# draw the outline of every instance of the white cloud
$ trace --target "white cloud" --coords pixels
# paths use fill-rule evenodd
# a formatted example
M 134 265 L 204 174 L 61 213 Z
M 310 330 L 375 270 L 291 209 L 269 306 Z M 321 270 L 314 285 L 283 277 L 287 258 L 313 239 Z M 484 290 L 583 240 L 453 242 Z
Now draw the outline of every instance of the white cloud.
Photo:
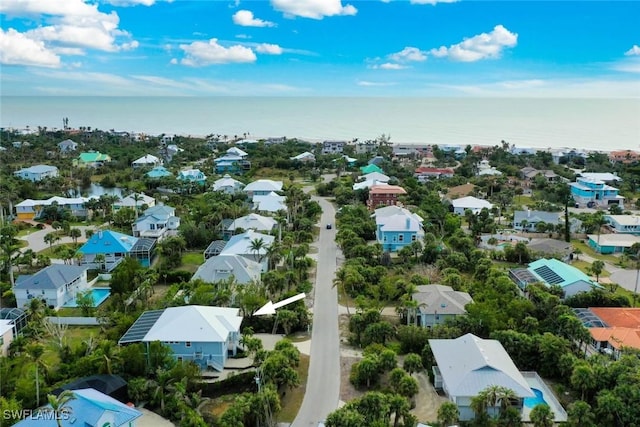
M 395 82 L 377 82 L 361 80 L 359 80 L 355 83 L 359 86 L 368 87 L 377 87 L 392 86 L 396 84 Z
M 264 43 L 257 45 L 255 49 L 259 53 L 275 55 L 279 55 L 283 53 L 283 50 L 279 45 L 275 44 Z
M 479 60 L 499 58 L 505 48 L 513 47 L 517 45 L 518 34 L 511 32 L 502 25 L 498 25 L 489 33 L 484 33 L 465 39 L 460 43 L 453 45 L 448 48 L 444 46 L 436 49 L 432 49 L 428 52 L 435 57 L 449 57 L 451 60 L 463 62 L 474 62 Z
M 356 15 L 357 9 L 353 6 L 349 4 L 342 6 L 342 0 L 271 0 L 272 7 L 277 10 L 284 13 L 286 16 L 293 17 L 297 16 L 314 19 L 322 19 L 325 17 L 337 16 L 344 15 L 342 16 Z
M 60 57 L 51 50 L 46 47 L 42 41 L 34 40 L 10 27 L 6 32 L 0 27 L 0 63 L 8 65 L 24 65 L 44 67 L 59 67 L 61 63 Z
M 640 59 L 632 58 L 634 59 L 624 60 L 620 61 L 614 64 L 612 68 L 616 71 L 631 73 L 640 73 Z
M 186 57 L 182 59 L 181 64 L 191 66 L 203 66 L 215 64 L 236 63 L 250 63 L 256 61 L 256 56 L 252 49 L 239 45 L 234 45 L 227 48 L 219 44 L 216 38 L 212 38 L 208 42 L 198 41 L 188 44 L 181 44 L 180 48 L 186 53 Z
M 427 58 L 426 52 L 422 51 L 415 47 L 405 47 L 402 51 L 389 55 L 389 59 L 393 61 L 400 62 L 421 62 L 426 60 Z
M 384 63 L 373 67 L 376 68 L 387 70 L 399 70 L 407 68 L 407 66 L 395 63 Z
M 64 55 L 68 53 L 74 55 L 83 54 L 85 49 L 92 49 L 110 52 L 114 52 L 136 48 L 139 42 L 133 41 L 129 33 L 119 29 L 120 19 L 116 12 L 105 13 L 98 10 L 99 4 L 76 0 L 53 1 L 47 0 L 3 0 L 0 4 L 0 12 L 10 17 L 15 17 L 41 20 L 44 24 L 24 32 L 24 36 L 35 41 L 41 42 L 45 48 Z M 135 0 L 142 3 L 148 0 Z
M 152 6 L 155 2 L 157 0 L 106 0 L 106 2 L 114 6 L 120 6 L 124 7 L 129 6 L 135 6 L 139 5 L 148 6 Z
M 170 60 L 170 64 L 175 65 L 179 63 L 178 59 L 177 58 L 173 58 Z
M 640 46 L 636 45 L 635 44 L 632 48 L 625 52 L 625 55 L 628 56 L 636 56 L 640 55 Z
M 410 3 L 413 4 L 423 5 L 426 4 L 431 5 L 435 5 L 439 3 L 454 3 L 460 1 L 458 0 L 410 0 Z
M 239 10 L 232 16 L 233 22 L 237 25 L 249 27 L 273 27 L 277 25 L 275 23 L 256 18 L 254 16 L 252 12 L 248 10 Z

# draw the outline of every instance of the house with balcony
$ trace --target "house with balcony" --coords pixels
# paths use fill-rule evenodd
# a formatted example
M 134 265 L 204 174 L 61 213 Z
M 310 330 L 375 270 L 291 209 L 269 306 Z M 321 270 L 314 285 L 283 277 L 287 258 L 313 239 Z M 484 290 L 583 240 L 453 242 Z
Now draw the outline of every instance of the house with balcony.
M 423 157 L 432 157 L 433 153 L 432 146 L 427 144 L 394 144 L 392 148 L 392 152 L 393 156 L 398 157 L 406 157 L 410 156 Z
M 136 427 L 143 414 L 138 410 L 92 388 L 72 390 L 73 398 L 67 403 L 68 411 L 60 415 L 58 421 L 53 414 L 51 406 L 47 405 L 43 408 L 43 412 L 38 416 L 35 410 L 32 414 L 25 413 L 25 418 L 13 425 L 19 427 L 76 427 L 80 426 L 87 427 Z
M 484 159 L 477 164 L 477 171 L 476 175 L 479 176 L 501 176 L 502 172 L 491 166 L 488 160 Z
M 91 236 L 91 237 L 77 252 L 82 254 L 81 265 L 94 269 L 105 270 L 109 272 L 116 268 L 125 258 L 135 253 L 134 248 L 140 239 L 132 236 L 109 230 L 101 230 Z M 150 251 L 147 256 L 143 258 L 141 264 L 148 266 L 150 263 L 152 255 Z M 102 255 L 102 260 L 95 258 L 99 255 Z M 143 242 L 148 239 L 144 239 Z
M 207 176 L 203 172 L 198 169 L 185 169 L 187 170 L 181 170 L 178 175 L 177 179 L 184 182 L 191 182 L 196 183 L 203 186 L 206 182 Z
M 471 406 L 472 399 L 489 386 L 500 386 L 513 390 L 517 400 L 511 402 L 511 406 L 523 415 L 524 399 L 529 398 L 534 398 L 535 394 L 528 382 L 516 366 L 500 342 L 496 340 L 482 339 L 470 333 L 455 339 L 429 339 L 428 341 L 436 363 L 432 368 L 436 390 L 442 390 L 450 401 L 456 405 L 460 414 L 459 421 L 468 421 L 475 418 L 475 413 Z M 488 415 L 492 417 L 499 414 L 499 401 L 494 406 L 486 408 Z
M 449 286 L 434 284 L 430 285 L 421 285 L 416 287 L 416 292 L 412 294 L 412 300 L 416 302 L 418 307 L 417 318 L 417 325 L 429 328 L 445 323 L 447 320 L 466 315 L 466 305 L 474 302 L 472 298 L 467 292 L 456 291 Z
M 624 197 L 619 195 L 619 189 L 606 184 L 605 181 L 590 177 L 577 177 L 575 182 L 569 183 L 571 190 L 571 194 L 576 203 L 580 205 L 594 208 L 598 207 L 602 207 L 606 208 L 612 205 L 618 205 L 624 209 Z
M 44 301 L 46 305 L 56 310 L 75 298 L 78 293 L 85 291 L 90 287 L 87 280 L 88 267 L 62 264 L 53 264 L 32 275 L 19 275 L 13 290 L 17 302 L 17 306 L 21 308 L 29 305 L 32 299 L 39 299 Z
M 176 234 L 180 223 L 180 218 L 175 215 L 175 208 L 164 205 L 158 205 L 146 209 L 143 213 L 132 225 L 132 233 L 134 237 L 150 238 L 160 240 L 172 234 Z
M 191 280 L 201 280 L 207 283 L 214 283 L 233 278 L 234 282 L 239 284 L 258 283 L 260 282 L 262 271 L 261 264 L 246 258 L 239 255 L 223 254 L 208 258 L 203 264 L 199 266 Z
M 220 174 L 226 173 L 241 174 L 251 169 L 251 163 L 246 158 L 247 153 L 234 147 L 231 147 L 224 156 L 214 159 L 215 168 L 215 173 Z M 244 154 L 235 154 L 235 152 L 228 152 L 233 149 L 235 149 Z
M 369 198 L 367 204 L 370 210 L 374 210 L 380 207 L 387 206 L 393 206 L 399 204 L 398 197 L 407 193 L 406 190 L 400 186 L 392 185 L 373 185 L 369 190 Z
M 419 215 L 412 213 L 406 209 L 394 205 L 376 209 L 373 215 L 376 222 L 376 241 L 381 244 L 384 251 L 392 252 L 396 252 L 414 242 L 421 242 L 424 238 L 424 231 L 422 225 L 423 220 Z
M 45 206 L 57 205 L 59 209 L 67 209 L 71 212 L 72 216 L 83 218 L 87 216 L 87 210 L 85 207 L 85 203 L 90 199 L 81 197 L 73 198 L 68 198 L 55 196 L 45 200 L 39 200 L 27 199 L 15 205 L 16 215 L 19 220 L 29 220 L 38 219 L 42 213 Z
M 640 162 L 640 152 L 631 150 L 619 150 L 617 151 L 613 151 L 609 153 L 609 160 L 613 163 L 632 164 Z
M 344 148 L 348 143 L 345 141 L 332 141 L 326 140 L 328 141 L 323 141 L 322 146 L 322 154 L 339 154 L 343 152 Z
M 223 177 L 217 180 L 213 183 L 212 190 L 218 192 L 222 192 L 228 194 L 235 194 L 244 190 L 245 184 L 233 178 L 229 174 L 225 174 Z
M 640 215 L 605 215 L 604 218 L 610 230 L 615 233 L 625 234 L 640 235 Z
M 160 310 L 146 311 L 140 316 L 118 342 L 121 345 L 142 342 L 148 347 L 151 342 L 159 341 L 171 348 L 173 357 L 178 361 L 191 361 L 199 365 L 202 370 L 212 369 L 219 372 L 223 371 L 228 358 L 236 355 L 240 342 L 240 327 L 243 319 L 238 308 L 217 307 L 190 305 L 191 306 L 173 307 Z
M 59 173 L 58 168 L 54 166 L 44 165 L 36 165 L 30 167 L 21 169 L 17 171 L 13 172 L 14 176 L 21 179 L 28 180 L 32 182 L 39 182 L 46 179 L 58 177 Z

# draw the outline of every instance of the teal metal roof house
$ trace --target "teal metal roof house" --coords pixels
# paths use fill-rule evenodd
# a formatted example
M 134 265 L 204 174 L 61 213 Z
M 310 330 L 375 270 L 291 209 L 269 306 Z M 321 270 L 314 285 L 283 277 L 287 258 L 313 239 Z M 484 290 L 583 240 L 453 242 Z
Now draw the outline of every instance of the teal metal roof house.
M 164 177 L 172 176 L 173 174 L 163 166 L 156 166 L 148 172 L 146 173 L 147 177 L 154 179 L 156 179 Z
M 555 286 L 561 286 L 565 297 L 569 297 L 581 292 L 589 292 L 600 285 L 591 280 L 589 276 L 578 269 L 555 259 L 547 259 L 543 258 L 532 263 L 525 269 L 520 269 L 510 270 L 509 275 L 523 291 L 529 284 L 538 282 L 543 283 L 548 287 Z
M 141 412 L 122 403 L 94 389 L 88 388 L 72 391 L 75 398 L 68 403 L 69 411 L 59 415 L 60 426 L 67 427 L 83 426 L 100 427 L 106 426 L 113 427 L 135 427 L 137 419 L 143 416 Z M 53 413 L 47 411 L 48 405 L 40 412 L 35 411 L 24 419 L 14 425 L 21 427 L 55 427 L 59 425 Z
M 87 265 L 91 268 L 100 268 L 109 271 L 113 270 L 123 259 L 131 253 L 139 239 L 135 237 L 109 230 L 99 231 L 90 238 L 78 251 L 83 254 L 82 265 Z M 95 257 L 100 254 L 104 256 L 104 262 L 96 262 Z
M 381 168 L 374 164 L 369 164 L 366 166 L 364 166 L 360 168 L 361 172 L 366 175 L 370 173 L 377 172 L 381 174 L 385 173 L 384 172 Z

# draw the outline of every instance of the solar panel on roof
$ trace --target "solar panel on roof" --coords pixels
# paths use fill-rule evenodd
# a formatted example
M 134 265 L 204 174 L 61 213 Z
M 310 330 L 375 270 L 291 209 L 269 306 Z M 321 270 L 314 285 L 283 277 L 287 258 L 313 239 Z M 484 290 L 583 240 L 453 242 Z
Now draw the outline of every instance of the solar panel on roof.
M 547 266 L 545 265 L 539 267 L 533 270 L 549 285 L 553 285 L 561 283 L 565 280 Z
M 120 344 L 139 342 L 143 339 L 165 310 L 146 311 L 140 316 L 118 342 Z

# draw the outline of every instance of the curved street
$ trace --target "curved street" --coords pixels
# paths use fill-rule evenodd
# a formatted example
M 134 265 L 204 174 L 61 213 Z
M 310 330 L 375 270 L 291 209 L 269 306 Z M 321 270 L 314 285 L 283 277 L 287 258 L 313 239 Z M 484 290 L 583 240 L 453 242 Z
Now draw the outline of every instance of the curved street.
M 337 264 L 339 250 L 335 241 L 335 210 L 332 204 L 324 198 L 315 197 L 311 198 L 319 203 L 323 212 L 321 217 L 319 238 L 317 244 L 318 251 L 316 281 L 314 290 L 313 319 L 309 371 L 307 384 L 303 402 L 297 416 L 292 424 L 293 427 L 314 427 L 330 413 L 338 407 L 340 384 L 340 360 L 337 292 L 333 285 Z M 330 223 L 334 225 L 330 230 L 325 227 Z

